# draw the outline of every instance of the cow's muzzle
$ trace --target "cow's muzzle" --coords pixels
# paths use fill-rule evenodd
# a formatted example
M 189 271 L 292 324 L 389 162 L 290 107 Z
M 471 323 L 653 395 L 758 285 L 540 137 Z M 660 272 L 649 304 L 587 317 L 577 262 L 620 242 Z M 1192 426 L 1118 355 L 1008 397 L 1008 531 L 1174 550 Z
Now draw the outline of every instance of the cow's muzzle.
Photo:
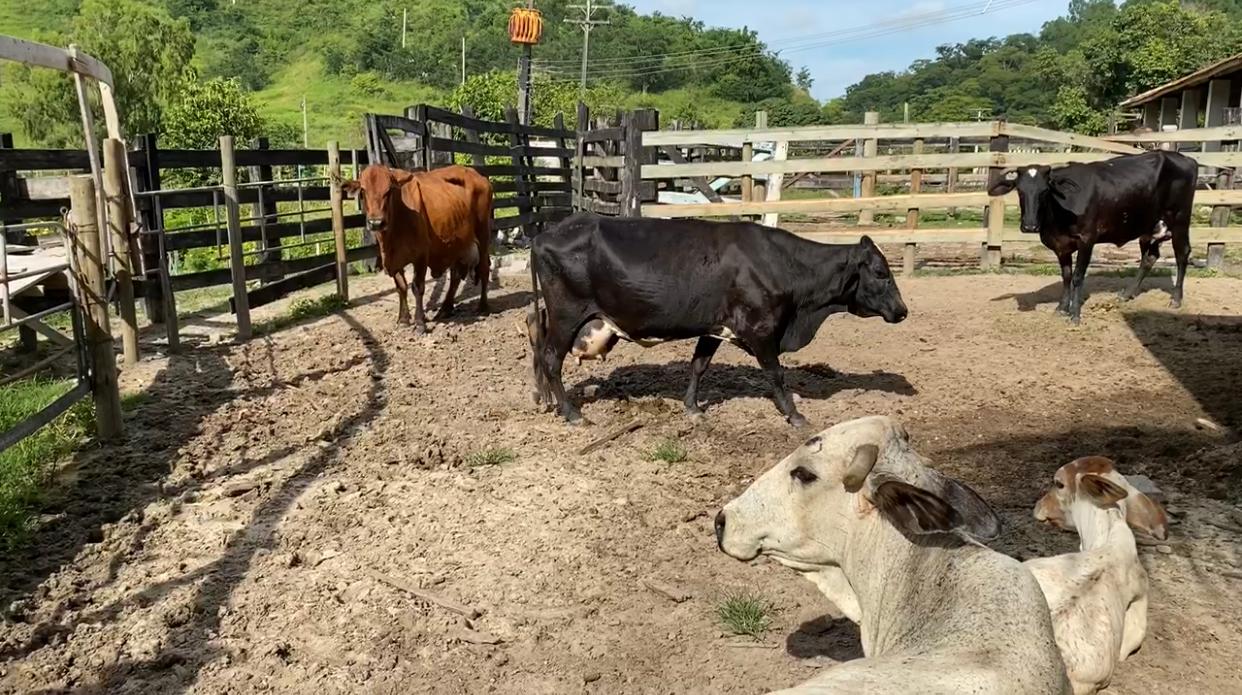
M 1028 234 L 1037 234 L 1040 232 L 1040 228 L 1038 224 L 1020 223 L 1020 232 Z
M 368 218 L 366 221 L 366 227 L 369 232 L 379 232 L 383 230 L 384 226 L 384 220 L 377 218 Z
M 718 549 L 724 552 L 723 541 L 726 523 L 726 519 L 724 511 L 720 510 L 715 517 L 714 522 L 715 537 L 717 541 Z
M 908 315 L 908 309 L 903 303 L 895 309 L 889 311 L 885 317 L 886 322 L 891 323 L 899 323 L 905 320 Z

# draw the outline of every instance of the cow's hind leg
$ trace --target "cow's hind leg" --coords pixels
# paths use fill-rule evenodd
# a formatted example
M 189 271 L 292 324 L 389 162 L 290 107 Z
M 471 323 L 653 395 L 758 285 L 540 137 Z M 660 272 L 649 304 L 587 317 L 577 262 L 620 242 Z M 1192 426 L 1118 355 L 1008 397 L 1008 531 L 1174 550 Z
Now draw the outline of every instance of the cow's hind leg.
M 439 308 L 434 317 L 435 321 L 441 321 L 446 319 L 454 313 L 456 293 L 463 274 L 459 266 L 454 265 L 449 272 L 449 282 L 447 290 Z
M 1191 248 L 1189 240 L 1189 222 L 1187 221 L 1173 230 L 1172 244 L 1175 255 L 1177 268 L 1170 306 L 1176 309 L 1182 306 L 1185 279 L 1191 252 Z
M 756 357 L 761 367 L 768 375 L 773 387 L 773 397 L 778 409 L 786 418 L 789 424 L 799 428 L 807 426 L 808 422 L 797 410 L 785 383 L 784 376 L 784 369 L 780 363 L 777 350 L 770 348 L 764 348 L 756 351 Z
M 1140 242 L 1141 257 L 1139 270 L 1136 281 L 1131 289 L 1122 291 L 1121 296 L 1123 300 L 1129 301 L 1139 294 L 1142 284 L 1159 257 L 1159 241 L 1155 241 L 1149 237 L 1141 237 Z
M 694 416 L 700 416 L 704 413 L 699 406 L 697 394 L 700 380 L 710 363 L 721 342 L 718 338 L 704 336 L 698 339 L 690 366 L 690 379 L 684 402 L 687 414 Z
M 1070 289 L 1070 321 L 1077 326 L 1081 321 L 1081 311 L 1085 298 L 1085 279 L 1092 255 L 1093 245 L 1086 243 L 1080 243 Z
M 1056 313 L 1062 315 L 1068 315 L 1070 306 L 1073 265 L 1073 256 L 1071 252 L 1057 254 L 1062 280 L 1062 291 L 1059 302 L 1056 308 Z
M 548 306 L 544 317 L 541 354 L 546 386 L 559 409 L 561 416 L 572 425 L 582 421 L 582 416 L 576 405 L 572 403 L 566 395 L 562 379 L 562 369 L 565 358 L 570 351 L 579 329 L 585 320 L 583 307 L 563 307 L 558 309 Z

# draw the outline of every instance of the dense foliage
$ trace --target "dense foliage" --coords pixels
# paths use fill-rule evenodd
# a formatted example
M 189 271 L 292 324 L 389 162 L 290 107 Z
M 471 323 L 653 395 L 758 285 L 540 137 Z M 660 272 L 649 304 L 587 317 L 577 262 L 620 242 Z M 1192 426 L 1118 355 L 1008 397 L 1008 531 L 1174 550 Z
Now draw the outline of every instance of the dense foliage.
M 1062 129 L 1094 133 L 1103 130 L 1114 107 L 1123 99 L 1237 52 L 1242 43 L 1242 3 L 1237 0 L 1203 0 L 1182 3 L 1175 0 L 1128 0 L 1119 5 L 1109 0 L 1071 0 L 1067 15 L 1045 24 L 1038 35 L 1020 34 L 939 47 L 935 59 L 917 61 L 905 71 L 870 74 L 825 107 L 825 118 L 833 122 L 860 122 L 864 110 L 876 109 L 886 121 L 902 119 L 905 104 L 909 104 L 912 119 L 922 121 L 967 120 L 1004 115 L 1012 121 L 1040 124 Z

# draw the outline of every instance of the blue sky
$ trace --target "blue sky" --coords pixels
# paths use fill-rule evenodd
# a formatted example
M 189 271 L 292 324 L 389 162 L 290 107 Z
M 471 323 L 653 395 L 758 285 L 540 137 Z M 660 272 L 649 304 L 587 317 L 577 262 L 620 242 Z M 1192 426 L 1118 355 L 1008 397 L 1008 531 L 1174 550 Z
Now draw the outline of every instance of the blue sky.
M 782 54 L 796 70 L 805 64 L 814 76 L 813 95 L 822 100 L 841 95 L 846 87 L 869 73 L 903 69 L 916 59 L 933 56 L 936 45 L 965 41 L 969 39 L 1023 32 L 1037 32 L 1045 21 L 1065 14 L 1069 0 L 1040 0 L 978 17 L 918 28 L 869 40 L 858 40 Z M 693 17 L 711 26 L 748 27 L 757 31 L 761 39 L 779 48 L 781 40 L 865 26 L 901 14 L 918 14 L 971 4 L 969 0 L 621 0 L 644 13 L 657 11 L 668 15 Z

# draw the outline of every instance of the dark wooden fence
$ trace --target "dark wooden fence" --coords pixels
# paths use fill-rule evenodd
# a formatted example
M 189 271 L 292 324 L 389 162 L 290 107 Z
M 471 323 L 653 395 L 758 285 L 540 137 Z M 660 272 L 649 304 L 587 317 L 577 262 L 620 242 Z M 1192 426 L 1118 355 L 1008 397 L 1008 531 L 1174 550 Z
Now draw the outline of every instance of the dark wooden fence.
M 469 165 L 490 179 L 495 193 L 492 230 L 502 234 L 512 230 L 524 231 L 528 237 L 538 233 L 546 224 L 558 221 L 571 212 L 571 190 L 573 147 L 576 131 L 565 129 L 563 115 L 557 114 L 553 128 L 519 125 L 515 109 L 507 109 L 505 122 L 479 120 L 467 109 L 457 113 L 426 105 L 418 105 L 407 110 L 404 117 L 367 114 L 368 151 L 372 159 L 393 166 L 417 170 L 445 166 L 456 163 Z
M 642 180 L 641 166 L 658 163 L 656 148 L 642 146 L 643 132 L 659 130 L 658 112 L 654 110 L 639 110 L 593 120 L 586 105 L 579 103 L 577 116 L 578 126 L 573 185 L 573 208 L 603 215 L 636 217 L 641 215 L 641 204 L 657 201 L 656 182 Z

